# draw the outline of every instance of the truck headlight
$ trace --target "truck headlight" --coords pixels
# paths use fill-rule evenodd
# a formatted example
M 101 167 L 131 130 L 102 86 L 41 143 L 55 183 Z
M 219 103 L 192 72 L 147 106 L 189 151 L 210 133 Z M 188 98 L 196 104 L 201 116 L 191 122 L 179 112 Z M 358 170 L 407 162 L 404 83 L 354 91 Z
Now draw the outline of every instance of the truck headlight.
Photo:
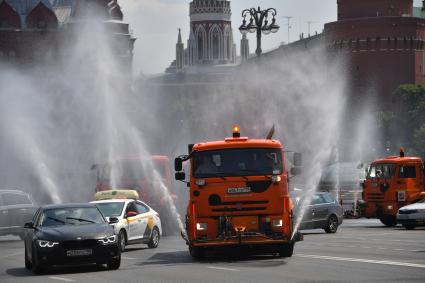
M 97 240 L 100 241 L 98 242 L 104 245 L 113 244 L 117 242 L 117 236 L 115 235 L 111 235 L 113 236 L 106 237 L 102 239 Z
M 277 183 L 281 181 L 281 176 L 277 175 L 273 175 L 272 177 L 272 181 L 273 183 Z
M 282 219 L 274 219 L 273 222 L 273 226 L 277 227 L 281 227 L 283 226 L 283 222 Z
M 48 241 L 42 240 L 37 240 L 37 245 L 38 243 L 39 247 L 44 248 L 52 248 L 57 245 L 59 245 L 59 242 Z
M 197 223 L 196 225 L 196 229 L 200 231 L 207 230 L 208 225 L 206 224 L 208 223 Z
M 388 205 L 387 208 L 387 210 L 393 210 L 393 205 Z

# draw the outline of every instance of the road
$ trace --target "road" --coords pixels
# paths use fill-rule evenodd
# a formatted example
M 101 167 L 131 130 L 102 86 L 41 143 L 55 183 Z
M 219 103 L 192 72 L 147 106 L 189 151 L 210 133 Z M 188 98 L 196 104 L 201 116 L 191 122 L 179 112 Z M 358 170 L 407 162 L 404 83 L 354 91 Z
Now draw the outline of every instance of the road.
M 361 219 L 359 220 L 346 220 L 336 234 L 327 234 L 320 230 L 304 230 L 305 240 L 296 244 L 294 256 L 290 258 L 280 258 L 272 256 L 254 256 L 220 255 L 198 262 L 191 259 L 184 243 L 179 237 L 164 237 L 157 249 L 148 249 L 143 245 L 132 246 L 123 254 L 121 269 L 114 271 L 93 267 L 56 268 L 41 276 L 35 276 L 24 268 L 24 255 L 23 244 L 18 238 L 8 237 L 0 237 L 0 282 L 103 282 L 209 282 L 213 283 L 224 282 L 385 282 L 425 282 L 425 228 L 419 228 L 409 232 L 400 227 L 388 228 L 381 225 L 380 221 Z

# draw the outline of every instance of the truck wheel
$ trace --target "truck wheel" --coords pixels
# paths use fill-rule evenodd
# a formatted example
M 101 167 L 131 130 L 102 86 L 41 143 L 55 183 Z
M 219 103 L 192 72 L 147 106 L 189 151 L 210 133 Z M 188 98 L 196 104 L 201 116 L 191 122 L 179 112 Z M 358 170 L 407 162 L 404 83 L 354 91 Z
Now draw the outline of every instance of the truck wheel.
M 292 243 L 283 244 L 280 248 L 278 252 L 280 257 L 292 257 L 294 249 L 294 242 L 290 242 Z
M 189 252 L 193 259 L 197 259 L 198 260 L 203 259 L 205 256 L 205 251 L 204 249 L 200 247 L 196 247 L 190 246 L 189 248 Z
M 154 229 L 152 231 L 151 237 L 149 241 L 148 246 L 150 248 L 157 248 L 159 244 L 160 236 L 160 235 L 159 231 L 157 227 L 154 227 Z
M 393 227 L 397 225 L 397 221 L 395 216 L 385 215 L 386 216 L 381 216 L 379 219 L 382 223 L 388 227 Z
M 338 228 L 338 220 L 336 216 L 335 215 L 331 215 L 328 220 L 327 225 L 324 229 L 326 233 L 336 233 Z

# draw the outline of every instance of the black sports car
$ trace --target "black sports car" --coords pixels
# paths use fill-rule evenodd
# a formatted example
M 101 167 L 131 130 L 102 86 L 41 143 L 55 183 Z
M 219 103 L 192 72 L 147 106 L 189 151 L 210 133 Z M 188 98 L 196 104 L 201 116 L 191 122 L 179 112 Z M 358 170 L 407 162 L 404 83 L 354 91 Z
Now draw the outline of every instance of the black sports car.
M 25 224 L 25 268 L 32 269 L 34 273 L 39 273 L 51 266 L 64 265 L 77 265 L 93 263 L 100 265 L 105 263 L 109 269 L 118 269 L 120 265 L 121 259 L 118 237 L 115 233 L 114 229 L 110 224 L 118 222 L 117 218 L 110 218 L 110 222 L 108 223 L 98 208 L 93 204 L 67 204 L 63 205 L 49 205 L 40 207 L 34 216 L 32 222 Z

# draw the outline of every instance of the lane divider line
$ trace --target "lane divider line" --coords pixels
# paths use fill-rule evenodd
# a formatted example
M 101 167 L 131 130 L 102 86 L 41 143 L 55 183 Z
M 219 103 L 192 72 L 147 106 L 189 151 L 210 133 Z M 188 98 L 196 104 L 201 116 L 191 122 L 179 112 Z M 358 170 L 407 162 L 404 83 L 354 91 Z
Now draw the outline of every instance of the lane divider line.
M 122 256 L 121 257 L 122 259 L 129 260 L 136 260 L 137 258 L 128 257 Z
M 399 266 L 408 267 L 421 268 L 425 269 L 425 264 L 420 264 L 404 262 L 400 262 L 381 260 L 375 260 L 356 258 L 335 257 L 331 256 L 310 255 L 304 254 L 297 254 L 296 257 L 308 258 L 317 259 L 321 259 L 339 261 L 355 262 L 362 263 L 369 263 L 385 265 Z
M 19 253 L 10 254 L 1 256 L 0 258 L 6 258 L 16 256 L 25 254 L 23 252 L 19 252 Z
M 57 277 L 53 276 L 51 277 L 47 277 L 50 279 L 62 281 L 69 282 L 74 282 L 75 280 L 62 277 Z
M 208 266 L 206 267 L 210 269 L 221 270 L 236 272 L 238 272 L 241 270 L 236 269 L 223 267 L 213 266 Z

